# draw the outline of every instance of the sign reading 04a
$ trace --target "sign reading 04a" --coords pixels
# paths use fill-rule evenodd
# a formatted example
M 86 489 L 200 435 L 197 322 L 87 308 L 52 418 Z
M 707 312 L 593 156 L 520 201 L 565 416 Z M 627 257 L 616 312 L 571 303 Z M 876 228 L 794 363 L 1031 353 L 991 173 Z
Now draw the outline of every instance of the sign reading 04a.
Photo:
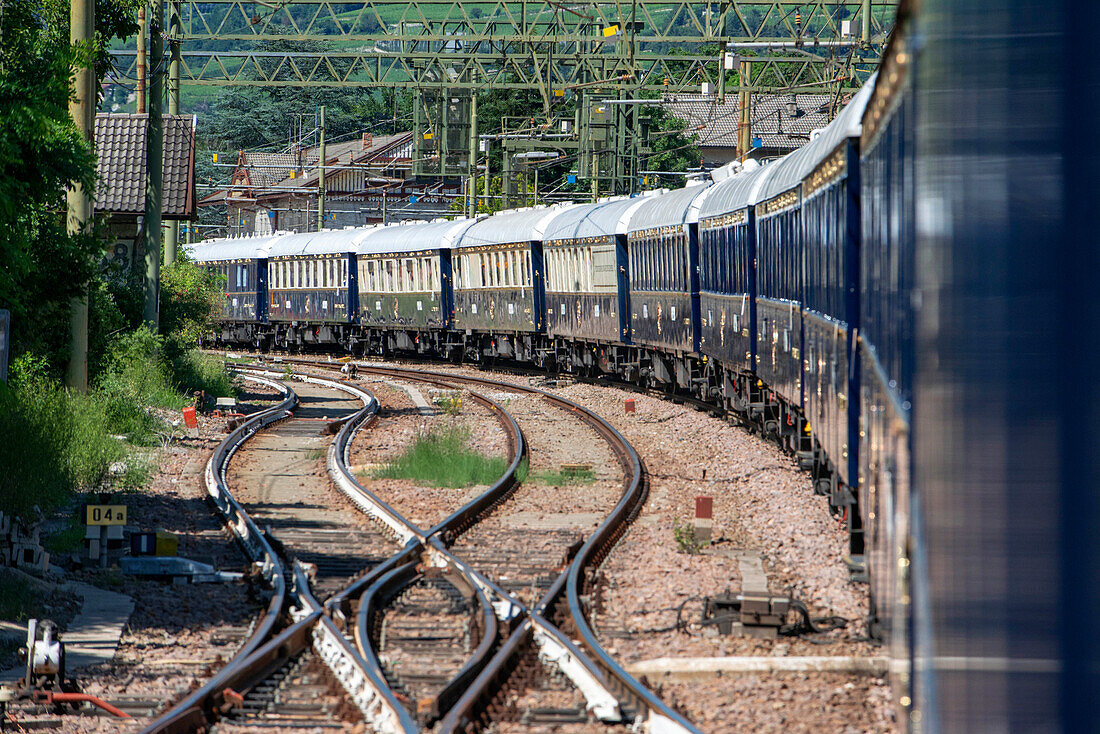
M 86 505 L 86 525 L 95 526 L 118 525 L 125 525 L 127 520 L 127 507 L 124 505 Z

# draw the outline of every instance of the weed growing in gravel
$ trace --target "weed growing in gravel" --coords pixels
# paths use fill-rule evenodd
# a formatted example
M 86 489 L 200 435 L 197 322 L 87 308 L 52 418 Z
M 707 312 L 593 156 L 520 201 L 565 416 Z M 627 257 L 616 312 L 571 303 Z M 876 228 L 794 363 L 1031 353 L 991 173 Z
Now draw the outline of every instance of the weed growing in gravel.
M 461 412 L 462 404 L 462 399 L 460 394 L 456 392 L 449 392 L 437 396 L 433 399 L 433 403 L 448 415 L 457 415 Z
M 493 483 L 503 475 L 509 463 L 502 457 L 490 457 L 469 448 L 470 431 L 463 427 L 446 427 L 433 430 L 421 436 L 401 455 L 372 473 L 375 478 L 409 479 L 435 487 L 460 488 Z
M 691 555 L 698 554 L 702 549 L 704 544 L 700 543 L 695 537 L 694 528 L 690 522 L 681 522 L 678 517 L 673 519 L 673 536 L 681 552 Z
M 575 484 L 589 484 L 595 481 L 596 476 L 590 467 L 570 467 L 568 468 L 561 468 L 556 471 L 548 470 L 533 474 L 534 481 L 541 484 L 558 487 Z
M 325 457 L 326 450 L 322 448 L 312 448 L 305 451 L 305 458 L 310 461 L 315 461 Z
M 150 457 L 140 455 L 136 453 L 132 453 L 125 462 L 125 467 L 116 481 L 116 486 L 125 491 L 136 491 L 146 486 L 149 482 L 156 467 L 154 460 Z

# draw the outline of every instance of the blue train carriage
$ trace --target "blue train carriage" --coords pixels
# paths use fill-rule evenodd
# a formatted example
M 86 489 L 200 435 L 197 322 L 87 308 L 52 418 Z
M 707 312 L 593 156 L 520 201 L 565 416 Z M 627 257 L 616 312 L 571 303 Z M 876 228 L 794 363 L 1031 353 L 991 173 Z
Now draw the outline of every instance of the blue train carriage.
M 832 122 L 807 145 L 802 167 L 807 172 L 802 179 L 803 265 L 802 315 L 803 413 L 812 428 L 815 490 L 830 497 L 830 504 L 840 512 L 849 533 L 849 558 L 857 575 L 864 575 L 864 527 L 858 502 L 859 362 L 849 359 L 859 324 L 860 195 L 859 142 L 862 114 L 873 87 L 873 79 L 858 91 Z
M 358 307 L 358 291 L 355 253 L 358 243 L 375 228 L 368 227 L 284 235 L 273 243 L 268 254 L 268 315 L 273 328 L 274 345 L 290 349 L 307 346 L 340 345 L 349 348 L 353 345 Z
M 901 664 L 891 665 L 892 689 L 899 711 L 899 721 L 908 724 L 915 698 L 908 661 L 912 643 L 910 570 L 912 566 L 911 432 L 914 362 L 913 304 L 916 244 L 914 166 L 915 104 L 912 83 L 913 61 L 908 13 L 899 10 L 897 29 L 886 50 L 871 97 L 863 111 L 860 150 L 861 228 L 859 290 L 859 329 L 853 347 L 859 370 L 858 477 L 859 504 L 864 528 L 865 557 L 871 583 L 871 632 L 885 642 L 890 658 Z
M 266 260 L 271 244 L 284 235 L 276 234 L 218 239 L 192 245 L 189 254 L 195 262 L 209 271 L 219 274 L 224 295 L 220 311 L 220 341 L 227 343 L 245 344 L 257 347 L 263 346 L 264 325 L 267 321 L 266 283 L 267 279 Z
M 451 253 L 454 276 L 454 300 L 453 329 L 463 332 L 465 357 L 472 361 L 498 357 L 544 365 L 551 359 L 552 353 L 545 341 L 545 307 L 543 279 L 543 234 L 550 221 L 573 205 L 511 210 L 479 219 L 456 235 Z
M 630 343 L 627 242 L 627 226 L 631 215 L 645 200 L 644 196 L 629 198 L 617 198 L 574 207 L 553 218 L 544 233 L 546 327 L 553 346 L 557 368 L 565 371 L 618 373 L 631 380 L 628 355 L 622 346 Z
M 638 358 L 645 380 L 671 391 L 677 388 L 691 392 L 705 391 L 707 387 L 699 355 L 699 281 L 697 208 L 693 205 L 712 182 L 708 181 L 647 199 L 631 216 L 628 227 L 629 271 L 629 291 L 632 341 L 639 347 Z
M 445 331 L 452 326 L 453 306 L 451 247 L 456 236 L 474 223 L 473 218 L 425 223 L 412 223 L 382 227 L 370 233 L 358 244 L 357 251 L 361 340 L 356 351 L 360 353 L 387 354 L 400 351 L 448 355 L 449 346 L 445 341 Z
M 700 351 L 708 358 L 707 369 L 716 373 L 712 379 L 719 388 L 727 408 L 760 420 L 764 402 L 756 373 L 756 256 L 755 197 L 776 166 L 762 166 L 750 160 L 740 171 L 719 181 L 704 193 L 699 207 Z
M 757 334 L 756 369 L 763 388 L 762 403 L 753 408 L 763 413 L 765 432 L 796 455 L 804 468 L 812 469 L 816 454 L 811 433 L 811 425 L 803 416 L 803 384 L 802 305 L 804 278 L 803 261 L 802 180 L 811 150 L 804 147 L 769 165 L 771 169 L 757 194 L 755 205 L 756 241 L 756 274 Z

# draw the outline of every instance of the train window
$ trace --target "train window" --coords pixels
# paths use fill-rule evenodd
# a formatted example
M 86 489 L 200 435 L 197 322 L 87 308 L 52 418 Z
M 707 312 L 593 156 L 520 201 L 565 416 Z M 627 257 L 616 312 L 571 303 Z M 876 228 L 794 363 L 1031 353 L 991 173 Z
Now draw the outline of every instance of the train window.
M 340 261 L 340 270 L 341 274 L 340 287 L 344 288 L 348 288 L 348 260 L 342 258 Z

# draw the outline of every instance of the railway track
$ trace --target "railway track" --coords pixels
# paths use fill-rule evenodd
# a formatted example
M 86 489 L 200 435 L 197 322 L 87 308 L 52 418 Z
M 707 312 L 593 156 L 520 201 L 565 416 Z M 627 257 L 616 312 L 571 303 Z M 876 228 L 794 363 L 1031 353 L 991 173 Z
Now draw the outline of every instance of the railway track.
M 532 670 L 532 659 L 548 664 L 548 676 L 566 676 L 585 698 L 586 721 L 659 723 L 684 732 L 697 730 L 619 666 L 599 644 L 591 628 L 583 600 L 589 593 L 594 571 L 637 514 L 645 498 L 644 475 L 639 457 L 629 443 L 606 421 L 576 403 L 537 388 L 481 378 L 420 370 L 390 368 L 368 363 L 357 363 L 358 373 L 451 386 L 459 384 L 500 393 L 523 393 L 575 416 L 603 440 L 622 468 L 621 496 L 595 530 L 571 544 L 565 563 L 532 606 L 473 570 L 479 567 L 461 554 L 455 540 L 480 519 L 480 514 L 500 502 L 493 489 L 469 505 L 428 531 L 427 545 L 442 562 L 465 572 L 490 597 L 497 597 L 495 606 L 509 609 L 499 616 L 513 631 L 438 725 L 437 731 L 475 731 L 500 718 L 516 721 L 526 715 L 515 704 L 522 689 L 527 691 L 534 680 L 544 684 L 541 670 Z M 333 370 L 335 365 L 314 361 L 288 359 L 288 365 Z M 541 707 L 535 702 L 526 712 L 527 718 Z M 583 650 L 572 643 L 573 636 L 581 638 Z M 453 545 L 454 557 L 446 552 Z M 559 627 L 570 630 L 566 636 Z
M 257 516 L 272 521 L 263 533 L 225 486 L 226 466 L 242 444 L 262 428 L 281 420 L 298 397 L 288 389 L 283 403 L 247 421 L 218 448 L 206 475 L 211 494 L 270 585 L 272 601 L 257 631 L 225 669 L 151 725 L 146 731 L 183 731 L 229 715 L 245 724 L 249 716 L 288 726 L 316 714 L 344 719 L 357 716 L 378 732 L 411 732 L 430 725 L 440 732 L 477 730 L 489 724 L 543 728 L 569 725 L 585 731 L 646 722 L 675 731 L 697 731 L 629 675 L 597 644 L 582 602 L 592 573 L 644 501 L 643 473 L 636 452 L 606 422 L 577 405 L 541 390 L 472 377 L 359 365 L 362 373 L 454 389 L 458 386 L 522 394 L 568 412 L 601 437 L 620 466 L 621 495 L 593 532 L 557 531 L 551 544 L 563 549 L 521 570 L 541 577 L 533 584 L 497 572 L 518 560 L 506 551 L 493 558 L 464 556 L 463 537 L 474 535 L 517 490 L 516 472 L 527 453 L 522 432 L 507 411 L 490 397 L 473 391 L 474 398 L 498 414 L 509 435 L 510 467 L 497 482 L 432 528 L 422 529 L 359 484 L 348 465 L 350 443 L 377 413 L 378 403 L 356 386 L 308 374 L 303 369 L 333 369 L 332 365 L 294 360 L 295 379 L 355 395 L 365 406 L 355 411 L 345 404 L 341 425 L 327 452 L 327 470 L 337 486 L 376 526 L 353 540 L 368 547 L 387 535 L 402 548 L 384 560 L 361 548 L 342 550 L 355 561 L 331 564 L 337 554 L 311 550 L 325 545 L 315 533 L 295 533 L 292 517 L 280 517 L 258 503 Z M 309 687 L 316 693 L 324 680 L 329 694 L 344 689 L 344 704 L 318 708 L 323 697 L 305 700 L 295 691 Z M 274 384 L 263 369 L 240 368 L 247 378 Z M 316 588 L 331 594 L 322 605 L 313 595 Z

